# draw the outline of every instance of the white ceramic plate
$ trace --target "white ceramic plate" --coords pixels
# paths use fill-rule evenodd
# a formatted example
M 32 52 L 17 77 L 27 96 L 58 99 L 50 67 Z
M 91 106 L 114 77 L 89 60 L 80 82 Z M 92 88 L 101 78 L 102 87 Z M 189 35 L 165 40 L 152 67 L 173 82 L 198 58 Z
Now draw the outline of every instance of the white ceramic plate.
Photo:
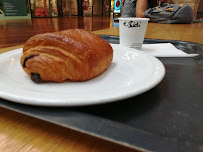
M 74 82 L 52 83 L 43 83 L 37 84 L 33 82 L 29 77 L 23 70 L 20 64 L 20 58 L 22 54 L 22 49 L 19 49 L 7 52 L 0 55 L 0 98 L 19 103 L 27 104 L 31 105 L 48 106 L 76 106 L 91 105 L 111 102 L 119 100 L 128 98 L 143 93 L 157 85 L 163 78 L 165 74 L 165 69 L 162 63 L 158 59 L 143 52 L 139 51 L 129 48 L 123 47 L 119 45 L 112 45 L 114 52 L 114 57 L 112 62 L 109 68 L 104 73 L 97 77 L 88 81 L 82 82 Z

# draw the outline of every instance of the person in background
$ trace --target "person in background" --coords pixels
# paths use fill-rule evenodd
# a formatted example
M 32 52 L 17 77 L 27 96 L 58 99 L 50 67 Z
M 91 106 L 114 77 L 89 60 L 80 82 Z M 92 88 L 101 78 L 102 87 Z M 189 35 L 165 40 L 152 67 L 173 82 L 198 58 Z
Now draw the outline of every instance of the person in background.
M 121 17 L 138 17 L 143 18 L 145 17 L 144 13 L 146 9 L 156 7 L 157 5 L 157 0 L 125 0 L 125 1 L 122 12 Z

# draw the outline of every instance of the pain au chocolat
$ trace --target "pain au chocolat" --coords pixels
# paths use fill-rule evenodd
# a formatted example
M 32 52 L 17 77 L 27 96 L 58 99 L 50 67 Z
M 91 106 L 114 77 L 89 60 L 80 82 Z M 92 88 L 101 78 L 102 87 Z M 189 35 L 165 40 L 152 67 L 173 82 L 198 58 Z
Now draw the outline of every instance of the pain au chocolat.
M 77 81 L 83 81 L 91 79 L 101 74 L 108 68 L 111 63 L 113 56 L 113 50 L 109 43 L 104 40 L 97 35 L 81 29 L 71 29 L 59 32 L 41 34 L 31 37 L 25 44 L 23 50 L 23 54 L 21 57 L 21 64 L 24 70 L 31 78 L 35 82 L 47 81 L 58 82 L 62 82 L 66 80 Z

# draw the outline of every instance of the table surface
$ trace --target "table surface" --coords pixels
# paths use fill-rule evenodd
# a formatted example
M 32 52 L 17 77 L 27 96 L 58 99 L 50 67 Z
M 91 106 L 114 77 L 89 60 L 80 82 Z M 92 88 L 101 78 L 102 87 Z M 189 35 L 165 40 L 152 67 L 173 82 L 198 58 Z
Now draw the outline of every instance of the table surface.
M 19 151 L 23 152 L 28 151 L 38 152 L 45 151 L 57 151 L 88 152 L 107 152 L 118 151 L 116 152 L 126 151 L 130 152 L 135 150 L 101 139 L 75 131 L 40 120 L 12 111 L 0 107 L 0 151 L 8 152 Z M 162 39 L 177 40 L 194 42 L 203 44 L 203 23 L 187 24 L 178 24 L 174 25 L 162 24 L 150 23 L 148 26 L 145 38 L 158 39 Z M 119 30 L 117 26 L 115 28 L 93 31 L 93 33 L 103 35 L 119 35 Z M 19 45 L 17 46 L 1 49 L 0 48 L 0 53 L 1 53 L 18 48 L 23 47 L 23 45 Z
M 154 39 L 176 40 L 185 41 L 194 42 L 198 43 L 203 44 L 203 21 L 202 23 L 186 24 L 168 24 L 150 23 L 148 24 L 145 36 L 145 38 Z M 113 35 L 118 36 L 119 34 L 119 29 L 118 27 L 114 27 L 114 28 L 99 30 L 98 30 L 94 32 L 95 34 L 104 35 Z

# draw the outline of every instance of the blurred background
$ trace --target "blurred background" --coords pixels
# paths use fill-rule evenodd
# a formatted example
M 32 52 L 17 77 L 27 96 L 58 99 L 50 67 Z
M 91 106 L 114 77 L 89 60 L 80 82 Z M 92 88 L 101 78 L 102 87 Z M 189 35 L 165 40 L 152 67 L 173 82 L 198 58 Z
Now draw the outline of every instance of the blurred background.
M 0 0 L 0 18 L 8 18 L 19 17 L 23 18 L 28 17 L 56 17 L 79 16 L 85 16 L 89 17 L 94 16 L 111 16 L 115 19 L 119 17 L 122 12 L 123 5 L 125 4 L 125 0 L 16 0 Z M 194 12 L 195 17 L 199 15 L 199 16 L 202 15 L 203 11 L 203 0 L 157 0 L 158 4 L 161 5 L 164 3 L 179 4 L 187 3 L 187 4 L 191 6 Z

